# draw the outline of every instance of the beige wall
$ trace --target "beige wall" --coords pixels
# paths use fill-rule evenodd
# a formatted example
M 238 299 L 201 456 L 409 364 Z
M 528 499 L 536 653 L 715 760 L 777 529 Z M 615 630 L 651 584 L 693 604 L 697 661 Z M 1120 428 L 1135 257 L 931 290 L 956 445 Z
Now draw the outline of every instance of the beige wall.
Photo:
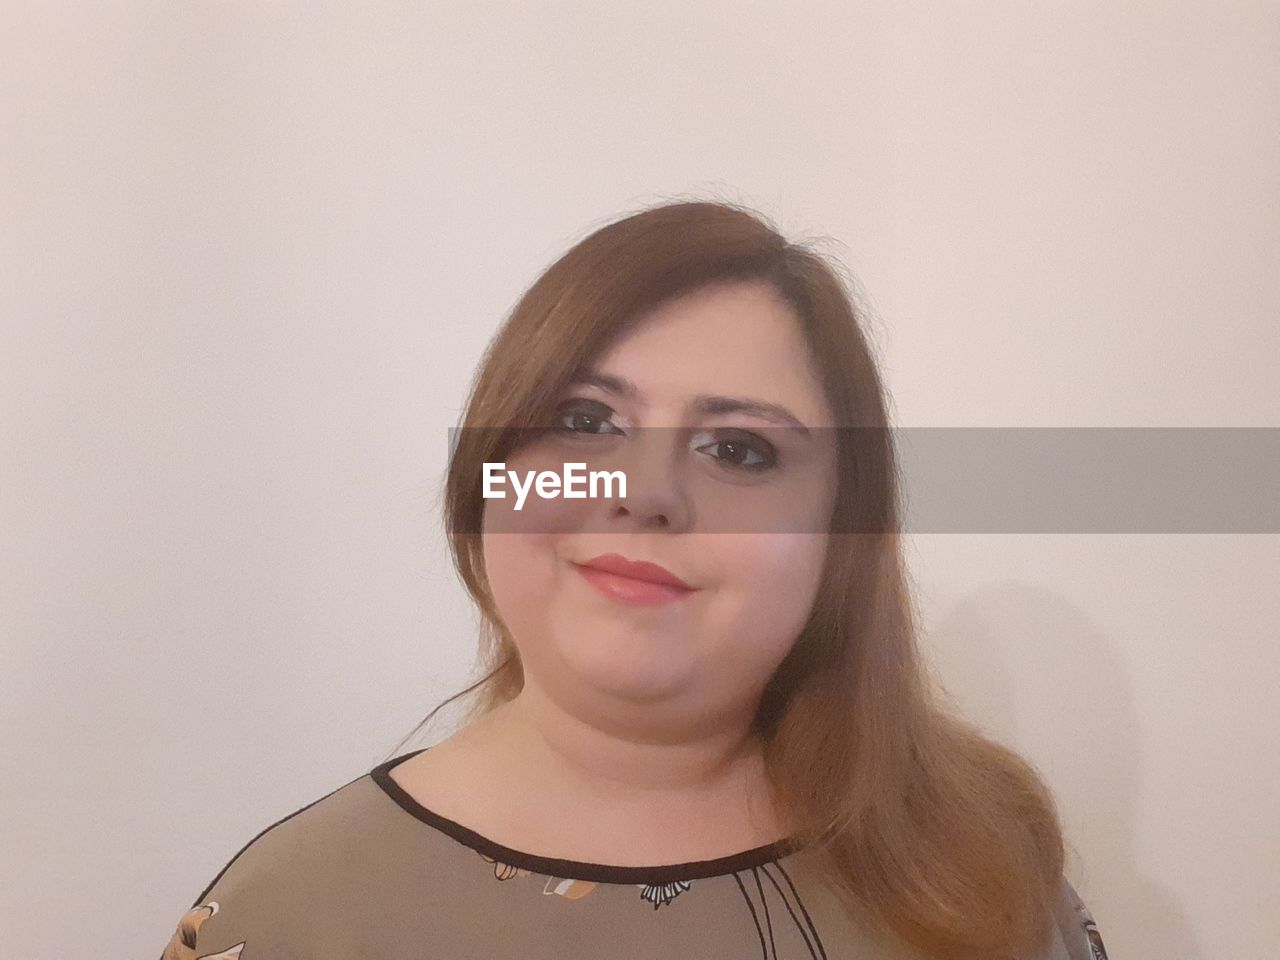
M 1 14 L 0 327 L 0 850 L 0 923 L 9 957 L 150 956 L 217 870 L 259 829 L 369 768 L 466 674 L 472 619 L 437 536 L 430 505 L 467 382 L 488 336 L 535 273 L 592 226 L 627 209 L 683 193 L 712 194 L 756 204 L 790 232 L 829 234 L 873 305 L 898 422 L 905 425 L 1279 426 L 1280 5 L 1273 3 L 702 3 L 620 4 L 6 3 Z M 931 652 L 958 701 L 989 730 L 1024 750 L 1055 786 L 1076 852 L 1070 867 L 1116 958 L 1270 958 L 1280 934 L 1272 899 L 1280 876 L 1277 535 L 918 535 L 909 542 Z

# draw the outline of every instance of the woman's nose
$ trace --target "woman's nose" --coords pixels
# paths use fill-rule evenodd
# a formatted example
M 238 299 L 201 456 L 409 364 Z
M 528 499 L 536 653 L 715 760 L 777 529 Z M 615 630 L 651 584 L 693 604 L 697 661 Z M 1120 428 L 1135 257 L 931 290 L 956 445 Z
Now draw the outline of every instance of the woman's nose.
M 692 521 L 692 508 L 684 482 L 681 467 L 682 442 L 679 429 L 654 427 L 634 430 L 620 465 L 626 477 L 626 497 L 614 495 L 604 503 L 609 523 L 629 523 L 641 529 L 677 532 L 688 529 Z

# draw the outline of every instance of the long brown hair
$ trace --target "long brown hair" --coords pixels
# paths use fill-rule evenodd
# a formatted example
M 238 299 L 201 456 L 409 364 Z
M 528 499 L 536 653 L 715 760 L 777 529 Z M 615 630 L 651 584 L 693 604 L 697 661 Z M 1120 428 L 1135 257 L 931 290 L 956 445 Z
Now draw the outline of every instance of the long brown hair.
M 884 392 L 861 312 L 841 282 L 839 268 L 804 243 L 787 241 L 761 214 L 727 201 L 687 201 L 647 208 L 596 229 L 551 265 L 524 294 L 489 346 L 474 379 L 444 484 L 444 516 L 455 568 L 480 609 L 480 680 L 438 705 L 414 730 L 421 729 L 442 706 L 468 693 L 477 693 L 468 715 L 477 716 L 517 695 L 523 684 L 522 664 L 490 597 L 481 548 L 482 463 L 504 460 L 524 431 L 544 422 L 564 388 L 624 326 L 667 299 L 718 281 L 764 280 L 786 299 L 802 326 L 838 425 L 875 428 L 838 443 L 839 485 L 832 530 L 830 541 L 824 576 L 808 621 L 765 689 L 754 721 L 775 802 L 853 917 L 910 947 L 937 958 L 1020 958 L 1043 950 L 1050 934 L 1050 910 L 1063 875 L 1064 843 L 1053 799 L 1031 765 L 954 715 L 919 657 L 913 603 L 901 552 L 899 481 Z

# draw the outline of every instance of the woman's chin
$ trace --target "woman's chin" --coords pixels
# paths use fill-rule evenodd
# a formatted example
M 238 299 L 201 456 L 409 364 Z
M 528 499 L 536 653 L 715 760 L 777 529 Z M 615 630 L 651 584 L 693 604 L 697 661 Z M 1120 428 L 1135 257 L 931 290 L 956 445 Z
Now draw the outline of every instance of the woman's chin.
M 643 635 L 633 633 L 625 638 L 602 631 L 593 635 L 579 634 L 560 643 L 561 655 L 568 669 L 575 677 L 575 682 L 620 698 L 639 700 L 658 700 L 672 696 L 687 686 L 691 665 L 682 658 L 671 654 L 670 638 L 651 638 L 652 642 Z

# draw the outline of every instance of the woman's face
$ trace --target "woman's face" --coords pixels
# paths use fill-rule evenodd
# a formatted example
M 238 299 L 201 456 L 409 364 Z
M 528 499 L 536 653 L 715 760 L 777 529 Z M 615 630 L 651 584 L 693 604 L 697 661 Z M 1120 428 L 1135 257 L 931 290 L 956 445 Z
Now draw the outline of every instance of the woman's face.
M 585 463 L 585 471 L 620 470 L 626 475 L 626 497 L 540 498 L 531 487 L 519 511 L 509 481 L 506 499 L 486 500 L 483 541 L 485 567 L 496 605 L 519 651 L 527 681 L 575 716 L 656 738 L 687 735 L 690 728 L 750 720 L 764 686 L 806 622 L 819 585 L 836 486 L 833 419 L 794 313 L 767 285 L 756 281 L 709 286 L 663 305 L 621 334 L 559 398 L 555 426 L 512 454 L 504 467 L 523 479 L 529 470 L 564 474 L 564 463 Z M 580 566 L 607 554 L 658 564 L 695 589 L 665 593 Z M 740 400 L 762 402 L 775 410 L 738 409 Z M 775 418 L 780 407 L 811 433 Z

